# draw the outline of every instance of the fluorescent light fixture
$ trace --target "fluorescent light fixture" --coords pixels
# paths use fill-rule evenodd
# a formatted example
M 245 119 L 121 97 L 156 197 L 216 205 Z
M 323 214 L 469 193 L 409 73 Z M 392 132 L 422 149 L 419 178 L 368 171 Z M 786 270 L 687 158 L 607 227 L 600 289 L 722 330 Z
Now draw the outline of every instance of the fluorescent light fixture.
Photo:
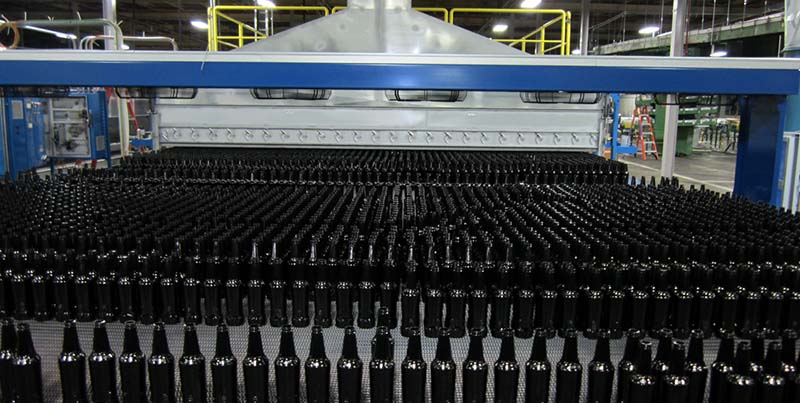
M 520 3 L 520 8 L 529 9 L 537 8 L 542 2 L 542 0 L 523 0 L 521 4 Z
M 507 31 L 508 29 L 508 25 L 504 23 L 496 23 L 492 28 L 492 32 L 497 33 L 502 33 Z
M 190 22 L 193 27 L 200 30 L 206 30 L 210 27 L 206 21 L 198 20 L 191 20 Z
M 660 30 L 660 28 L 656 26 L 645 26 L 641 28 L 640 28 L 638 32 L 640 34 L 645 35 L 649 35 L 654 34 Z
M 23 28 L 31 30 L 56 36 L 58 38 L 70 40 L 78 39 L 76 35 L 70 33 L 66 33 L 52 30 L 38 27 L 34 26 L 26 26 Z
M 580 55 L 581 53 L 581 49 L 573 49 L 571 53 L 573 55 Z
M 256 0 L 256 4 L 263 7 L 272 8 L 276 7 L 276 5 L 273 1 L 269 0 Z
M 126 44 L 123 43 L 120 48 L 123 50 L 129 50 L 130 48 L 130 46 Z
M 718 50 L 716 50 L 711 53 L 710 52 L 710 57 L 723 57 L 727 56 L 728 52 L 726 50 L 722 49 Z

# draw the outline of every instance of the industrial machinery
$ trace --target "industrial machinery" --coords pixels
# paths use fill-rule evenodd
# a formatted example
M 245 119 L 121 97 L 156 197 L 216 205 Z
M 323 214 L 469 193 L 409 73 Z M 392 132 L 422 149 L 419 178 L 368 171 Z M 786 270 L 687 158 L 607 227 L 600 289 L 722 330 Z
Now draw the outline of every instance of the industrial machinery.
M 99 159 L 106 159 L 110 166 L 111 156 L 108 132 L 108 123 L 105 91 L 70 90 L 52 92 L 48 90 L 38 92 L 29 89 L 7 91 L 3 99 L 5 123 L 3 134 L 3 142 L 8 151 L 8 165 L 5 170 L 9 178 L 13 180 L 22 172 L 26 172 L 50 164 L 52 168 L 56 163 L 66 161 L 95 161 Z
M 24 401 L 114 401 L 120 396 L 168 401 L 337 401 L 509 401 L 608 402 L 612 401 L 661 402 L 660 396 L 681 397 L 678 401 L 710 402 L 782 399 L 798 383 L 795 343 L 800 325 L 800 221 L 796 215 L 769 205 L 779 194 L 777 183 L 769 180 L 780 165 L 778 141 L 786 99 L 800 88 L 800 66 L 796 61 L 629 58 L 623 63 L 602 57 L 532 57 L 412 11 L 408 0 L 352 0 L 347 9 L 232 52 L 62 52 L 10 51 L 0 52 L 1 86 L 107 86 L 125 88 L 132 97 L 156 98 L 152 128 L 159 152 L 122 159 L 119 166 L 106 170 L 73 170 L 49 179 L 24 174 L 17 184 L 0 186 L 2 255 L 0 393 Z M 602 150 L 606 93 L 691 93 L 740 95 L 742 118 L 736 191 L 731 196 L 682 186 L 671 179 L 630 181 L 623 165 L 590 154 Z M 747 339 L 734 352 L 734 338 Z

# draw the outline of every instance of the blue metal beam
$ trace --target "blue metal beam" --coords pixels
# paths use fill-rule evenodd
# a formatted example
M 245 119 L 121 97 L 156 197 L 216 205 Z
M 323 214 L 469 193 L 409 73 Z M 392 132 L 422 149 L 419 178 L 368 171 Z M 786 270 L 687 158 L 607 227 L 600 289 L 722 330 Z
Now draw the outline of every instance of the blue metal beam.
M 796 69 L 636 67 L 629 67 L 621 63 L 619 67 L 581 65 L 561 66 L 556 65 L 406 64 L 325 63 L 241 62 L 209 61 L 205 62 L 133 60 L 114 61 L 56 60 L 5 60 L 0 53 L 0 86 L 107 86 L 130 87 L 140 86 L 218 88 L 317 88 L 340 89 L 437 89 L 491 91 L 570 91 L 634 93 L 747 94 L 796 94 L 800 85 L 800 72 Z
M 734 189 L 734 194 L 745 196 L 750 200 L 765 202 L 775 205 L 780 205 L 780 192 L 778 180 L 781 176 L 780 172 L 783 154 L 782 140 L 786 105 L 786 96 L 755 96 L 743 98 L 740 103 L 741 118 L 738 145 Z

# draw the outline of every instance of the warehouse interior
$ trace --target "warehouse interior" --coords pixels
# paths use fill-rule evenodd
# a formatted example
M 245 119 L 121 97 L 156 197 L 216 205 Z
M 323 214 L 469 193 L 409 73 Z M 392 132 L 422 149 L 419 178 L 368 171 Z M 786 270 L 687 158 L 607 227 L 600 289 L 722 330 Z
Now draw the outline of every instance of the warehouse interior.
M 800 215 L 800 56 L 799 3 L 791 1 L 703 0 L 68 0 L 8 0 L 0 4 L 0 216 L 0 402 L 306 402 L 747 403 L 800 401 Z

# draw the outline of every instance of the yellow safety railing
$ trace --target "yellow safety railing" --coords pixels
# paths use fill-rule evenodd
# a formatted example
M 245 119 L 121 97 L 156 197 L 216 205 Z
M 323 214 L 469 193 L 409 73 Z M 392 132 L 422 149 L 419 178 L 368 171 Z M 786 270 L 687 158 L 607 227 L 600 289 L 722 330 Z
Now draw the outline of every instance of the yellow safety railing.
M 536 49 L 536 53 L 541 54 L 546 54 L 557 50 L 559 55 L 569 55 L 571 51 L 570 49 L 571 33 L 571 13 L 565 10 L 547 9 L 514 9 L 492 8 L 454 8 L 450 10 L 450 22 L 455 24 L 455 20 L 456 14 L 480 13 L 483 14 L 504 14 L 555 15 L 555 18 L 549 20 L 533 31 L 520 38 L 510 39 L 499 39 L 493 38 L 496 42 L 507 43 L 511 46 L 515 46 L 520 45 L 521 51 L 528 52 L 528 43 L 538 45 Z M 555 25 L 560 28 L 560 32 L 556 39 L 547 39 L 546 35 L 548 28 Z M 552 47 L 547 45 L 552 43 Z
M 513 47 L 518 47 L 524 52 L 529 53 L 529 43 L 536 46 L 533 53 L 540 54 L 546 54 L 556 52 L 561 55 L 568 55 L 572 52 L 570 48 L 571 38 L 571 13 L 565 10 L 547 9 L 466 8 L 457 8 L 449 9 L 438 7 L 415 7 L 417 11 L 436 14 L 441 14 L 444 21 L 455 24 L 456 14 L 478 13 L 483 14 L 504 14 L 547 15 L 556 17 L 549 20 L 529 33 L 519 38 L 492 38 L 498 42 L 505 43 Z M 222 46 L 234 49 L 244 46 L 248 42 L 260 40 L 268 37 L 269 28 L 262 31 L 255 27 L 232 17 L 229 13 L 268 11 L 272 12 L 291 11 L 311 12 L 320 13 L 324 16 L 343 10 L 345 6 L 337 6 L 330 9 L 323 6 L 278 6 L 274 7 L 254 6 L 219 5 L 208 9 L 208 49 L 216 52 Z M 220 24 L 224 22 L 235 24 L 236 34 L 221 34 L 222 30 Z M 548 30 L 553 31 L 559 29 L 558 35 L 548 37 Z
M 450 14 L 448 9 L 439 7 L 413 7 L 414 10 L 427 13 L 442 14 L 442 20 L 446 22 L 450 22 L 449 18 Z M 331 9 L 331 13 L 335 13 L 339 11 L 343 10 L 347 8 L 346 6 L 336 6 Z
M 220 5 L 208 8 L 208 21 L 209 27 L 208 32 L 209 50 L 215 51 L 219 50 L 219 46 L 223 45 L 234 49 L 244 46 L 246 42 L 256 41 L 268 37 L 268 29 L 262 31 L 233 17 L 225 12 L 250 12 L 267 11 L 272 12 L 291 11 L 312 12 L 321 13 L 324 17 L 330 14 L 329 8 L 322 6 L 279 6 L 273 7 L 251 6 Z M 220 23 L 224 21 L 233 23 L 236 28 L 236 35 L 222 35 Z

